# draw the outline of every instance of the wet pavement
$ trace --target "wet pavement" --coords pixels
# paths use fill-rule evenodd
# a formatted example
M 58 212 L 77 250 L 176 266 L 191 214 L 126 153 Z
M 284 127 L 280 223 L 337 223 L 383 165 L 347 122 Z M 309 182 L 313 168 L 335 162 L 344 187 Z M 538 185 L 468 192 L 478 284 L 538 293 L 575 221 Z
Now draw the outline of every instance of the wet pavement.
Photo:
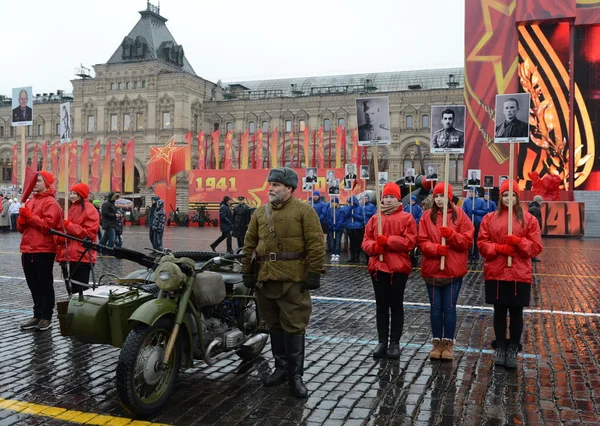
M 517 372 L 494 367 L 490 342 L 494 339 L 491 307 L 485 304 L 481 266 L 474 265 L 465 279 L 460 295 L 454 361 L 442 363 L 428 360 L 431 338 L 427 294 L 417 269 L 411 274 L 405 297 L 405 321 L 400 360 L 375 360 L 369 355 L 376 343 L 373 290 L 365 266 L 346 265 L 344 253 L 340 265 L 328 265 L 320 290 L 314 292 L 313 314 L 307 333 L 305 380 L 311 394 L 307 400 L 291 397 L 285 385 L 267 388 L 260 383 L 273 365 L 269 344 L 255 363 L 243 364 L 237 357 L 225 360 L 212 367 L 202 364 L 182 372 L 167 408 L 144 421 L 134 421 L 121 407 L 116 395 L 115 370 L 120 350 L 104 345 L 86 345 L 60 335 L 57 320 L 50 333 L 20 332 L 18 324 L 30 317 L 31 299 L 24 279 L 18 251 L 20 235 L 1 235 L 0 283 L 2 290 L 0 311 L 0 425 L 120 424 L 227 425 L 362 425 L 600 425 L 600 240 L 546 239 L 542 262 L 535 265 L 536 282 L 532 290 L 532 304 L 525 313 L 524 347 Z M 215 228 L 170 228 L 165 233 L 164 245 L 179 250 L 203 250 L 220 234 Z M 95 271 L 122 274 L 141 268 L 130 262 L 103 257 Z M 138 249 L 148 247 L 147 228 L 127 227 L 124 234 L 125 246 Z M 63 299 L 66 293 L 57 267 L 54 280 L 58 299 Z

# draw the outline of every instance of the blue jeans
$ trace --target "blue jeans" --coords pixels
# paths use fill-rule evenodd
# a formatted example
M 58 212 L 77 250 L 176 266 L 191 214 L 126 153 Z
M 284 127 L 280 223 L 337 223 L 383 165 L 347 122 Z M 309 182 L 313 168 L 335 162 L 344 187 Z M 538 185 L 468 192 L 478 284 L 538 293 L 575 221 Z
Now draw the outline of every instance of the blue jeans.
M 116 234 L 115 232 L 115 228 L 110 227 L 106 229 L 105 229 L 104 233 L 100 241 L 99 245 L 104 245 L 110 247 L 114 247 Z
M 331 254 L 340 255 L 341 249 L 341 242 L 343 231 L 344 230 L 339 230 L 335 231 L 331 230 L 329 231 L 330 251 L 333 253 Z
M 430 318 L 433 336 L 435 338 L 441 338 L 454 339 L 457 318 L 456 313 L 456 305 L 457 301 L 463 281 L 463 277 L 453 279 L 451 283 L 441 286 L 435 286 L 427 285 L 427 289 L 430 301 Z
M 479 224 L 477 225 L 474 224 L 475 231 L 474 236 L 474 242 L 469 249 L 469 257 L 474 260 L 478 261 L 480 257 L 478 248 L 477 244 L 477 240 L 479 232 L 480 226 Z
M 153 237 L 153 248 L 156 250 L 162 250 L 163 248 L 163 230 L 154 230 Z

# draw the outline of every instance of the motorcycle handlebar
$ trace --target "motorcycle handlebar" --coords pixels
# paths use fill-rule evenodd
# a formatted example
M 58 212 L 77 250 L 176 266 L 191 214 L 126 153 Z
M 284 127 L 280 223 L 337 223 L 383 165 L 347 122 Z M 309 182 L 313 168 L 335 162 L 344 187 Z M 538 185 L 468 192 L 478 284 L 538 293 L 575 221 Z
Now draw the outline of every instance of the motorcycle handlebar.
M 237 254 L 227 254 L 223 256 L 222 257 L 222 258 L 227 259 L 241 259 L 245 257 L 245 254 L 241 253 Z

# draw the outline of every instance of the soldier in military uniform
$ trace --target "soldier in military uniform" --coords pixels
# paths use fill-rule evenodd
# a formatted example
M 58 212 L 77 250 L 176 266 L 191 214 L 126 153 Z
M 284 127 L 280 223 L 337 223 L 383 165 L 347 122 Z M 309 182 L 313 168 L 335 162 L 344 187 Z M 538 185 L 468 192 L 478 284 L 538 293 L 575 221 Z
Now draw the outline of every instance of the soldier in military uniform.
M 305 342 L 305 330 L 309 321 L 312 309 L 311 299 L 309 290 L 320 288 L 320 277 L 323 272 L 325 253 L 322 228 L 315 210 L 308 204 L 293 197 L 293 191 L 298 187 L 298 174 L 289 167 L 271 169 L 268 176 L 269 188 L 269 203 L 258 208 L 253 215 L 246 234 L 244 245 L 244 257 L 242 268 L 244 284 L 250 288 L 255 287 L 261 312 L 270 329 L 272 354 L 275 360 L 275 371 L 266 378 L 265 385 L 270 386 L 288 381 L 293 394 L 298 397 L 305 397 L 309 394 L 302 380 Z M 252 273 L 253 255 L 258 266 L 258 274 Z
M 380 109 L 374 101 L 370 100 L 365 100 L 363 103 L 363 108 L 365 120 L 365 124 L 359 126 L 358 130 L 359 136 L 359 141 L 391 140 L 390 130 L 387 124 L 380 123 L 381 117 Z
M 433 136 L 433 148 L 464 148 L 464 132 L 455 128 L 454 127 L 455 112 L 451 109 L 445 109 L 442 113 L 442 117 L 441 121 L 443 128 L 435 132 Z
M 519 104 L 516 98 L 508 98 L 503 105 L 503 111 L 505 118 L 503 122 L 496 126 L 496 131 L 495 138 L 523 138 L 528 137 L 529 128 L 528 123 L 521 121 L 516 118 L 517 113 L 519 110 Z
M 27 106 L 28 100 L 28 94 L 25 89 L 21 89 L 18 98 L 19 106 L 12 110 L 12 123 L 32 121 L 32 108 Z

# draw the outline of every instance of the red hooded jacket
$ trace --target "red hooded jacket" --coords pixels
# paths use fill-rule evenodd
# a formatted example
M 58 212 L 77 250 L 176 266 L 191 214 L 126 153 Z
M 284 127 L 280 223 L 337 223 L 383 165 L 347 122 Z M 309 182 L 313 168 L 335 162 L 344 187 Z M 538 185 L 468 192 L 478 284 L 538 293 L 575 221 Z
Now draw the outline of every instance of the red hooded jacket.
M 100 216 L 97 210 L 88 200 L 84 199 L 83 203 L 84 209 L 80 201 L 69 206 L 69 220 L 66 229 L 66 233 L 81 239 L 89 238 L 96 243 L 98 231 L 100 224 Z M 75 262 L 80 260 L 83 251 L 85 250 L 79 242 L 72 240 L 65 241 L 64 237 L 56 237 L 57 251 L 56 261 L 61 262 L 66 260 L 66 251 L 68 246 L 68 258 L 69 262 Z M 96 260 L 96 251 L 90 251 L 92 258 L 92 263 L 95 264 Z M 83 263 L 90 263 L 90 259 L 87 254 L 81 261 Z
M 378 215 L 374 215 L 367 224 L 363 241 L 362 248 L 369 256 L 368 271 L 372 274 L 378 271 L 389 273 L 403 273 L 410 274 L 412 270 L 412 265 L 409 253 L 415 246 L 417 235 L 417 230 L 416 223 L 412 215 L 403 211 L 401 204 L 397 210 L 388 215 L 382 214 L 382 235 L 388 236 L 388 244 L 383 255 L 383 262 L 379 261 L 379 256 L 374 251 L 378 231 Z
M 21 253 L 56 253 L 56 245 L 53 236 L 48 233 L 50 229 L 62 229 L 62 212 L 60 207 L 54 196 L 54 191 L 48 190 L 41 193 L 34 194 L 33 198 L 27 201 L 25 205 L 33 213 L 33 217 L 26 219 L 20 216 L 17 222 L 17 230 L 22 234 L 22 238 L 20 248 Z
M 528 212 L 524 212 L 524 227 L 517 220 L 516 215 L 513 215 L 513 235 L 523 238 L 516 248 L 517 255 L 512 258 L 512 267 L 507 267 L 508 256 L 496 253 L 496 244 L 505 244 L 504 238 L 508 233 L 508 212 L 504 209 L 499 216 L 495 213 L 490 213 L 483 218 L 477 242 L 481 255 L 485 258 L 484 267 L 484 279 L 517 282 L 532 283 L 532 263 L 531 259 L 542 252 L 541 233 L 537 219 Z
M 428 277 L 437 278 L 459 278 L 467 274 L 468 252 L 473 243 L 474 233 L 474 227 L 468 216 L 464 213 L 462 209 L 453 207 L 457 214 L 456 225 L 452 220 L 452 213 L 449 209 L 447 219 L 447 227 L 453 230 L 454 234 L 450 238 L 446 239 L 446 244 L 449 248 L 445 261 L 444 270 L 440 270 L 441 258 L 437 253 L 437 247 L 441 242 L 440 228 L 443 222 L 443 217 L 441 213 L 437 215 L 436 224 L 432 223 L 431 216 L 431 210 L 426 210 L 423 215 L 420 221 L 418 235 L 418 248 L 422 252 L 423 256 L 421 264 L 421 275 L 426 278 Z

